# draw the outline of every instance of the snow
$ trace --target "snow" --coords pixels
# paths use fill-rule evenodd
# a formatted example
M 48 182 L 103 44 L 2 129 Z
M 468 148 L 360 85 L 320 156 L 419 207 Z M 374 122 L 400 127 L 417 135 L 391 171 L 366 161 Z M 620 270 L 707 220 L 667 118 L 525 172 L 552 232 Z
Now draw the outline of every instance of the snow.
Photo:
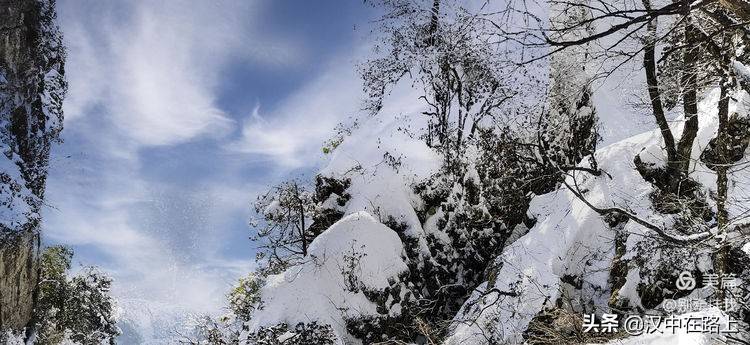
M 35 210 L 40 201 L 25 185 L 25 182 L 21 175 L 20 170 L 16 162 L 18 161 L 17 155 L 13 155 L 13 158 L 8 158 L 5 154 L 0 157 L 0 173 L 3 175 L 0 184 L 0 217 L 0 226 L 5 229 L 15 230 L 20 229 L 22 225 L 28 221 L 27 217 L 30 218 L 34 216 L 38 217 Z M 1 144 L 4 153 L 10 151 L 5 144 Z
M 382 156 L 386 153 L 397 159 L 403 158 L 402 166 L 398 169 L 401 177 L 407 181 L 427 178 L 439 169 L 441 160 L 437 153 L 428 147 L 425 142 L 413 134 L 426 125 L 425 117 L 421 113 L 427 106 L 420 101 L 415 101 L 419 96 L 418 91 L 414 89 L 411 81 L 406 78 L 395 85 L 389 96 L 384 100 L 383 107 L 376 116 L 370 116 L 361 120 L 361 124 L 333 152 L 327 166 L 321 170 L 320 174 L 328 176 L 345 175 L 354 168 L 359 166 L 366 169 L 384 165 Z
M 410 135 L 408 128 L 417 121 L 419 110 L 412 97 L 407 104 L 387 104 L 378 116 L 368 118 L 330 154 L 330 163 L 320 171 L 320 175 L 352 181 L 347 191 L 352 198 L 342 207 L 332 197 L 322 205 L 341 210 L 345 216 L 314 240 L 305 263 L 268 278 L 261 292 L 262 308 L 256 311 L 248 325 L 249 332 L 280 323 L 316 322 L 331 325 L 340 343 L 359 343 L 346 330 L 346 319 L 377 315 L 376 306 L 360 290 L 350 288 L 344 268 L 347 254 L 364 254 L 354 274 L 363 287 L 376 290 L 388 287 L 389 281 L 407 270 L 401 241 L 394 231 L 382 224 L 390 218 L 407 224 L 407 235 L 418 239 L 423 252 L 429 256 L 424 237 L 429 233 L 449 242 L 434 221 L 442 216 L 440 209 L 422 225 L 416 213 L 422 203 L 413 191 L 413 185 L 427 179 L 439 170 L 440 158 L 423 141 Z M 508 245 L 492 267 L 499 267 L 494 279 L 480 285 L 455 317 L 446 345 L 485 344 L 487 331 L 500 342 L 522 342 L 522 334 L 533 317 L 562 298 L 570 298 L 571 307 L 578 312 L 607 313 L 610 295 L 609 270 L 615 256 L 614 232 L 595 211 L 564 187 L 553 192 L 533 197 L 528 213 L 537 220 L 531 230 L 519 225 Z M 649 196 L 655 189 L 635 169 L 633 160 L 637 155 L 646 163 L 661 167 L 665 161 L 662 138 L 652 119 L 628 112 L 633 90 L 642 90 L 642 75 L 625 71 L 595 87 L 594 101 L 608 145 L 597 150 L 595 157 L 604 174 L 596 177 L 585 172 L 571 172 L 566 184 L 578 187 L 589 203 L 602 207 L 621 206 L 649 222 L 669 227 L 673 219 L 653 210 Z M 693 148 L 691 176 L 709 190 L 715 190 L 715 174 L 699 161 L 700 154 L 717 132 L 716 107 L 718 92 L 714 90 L 707 93 L 699 106 L 700 129 Z M 615 341 L 610 344 L 704 344 L 711 340 L 706 336 L 695 334 L 641 336 Z M 632 267 L 627 273 L 625 283 L 616 293 L 616 297 L 630 301 L 631 306 L 642 307 L 637 288 L 645 271 Z M 622 230 L 627 234 L 625 261 L 636 254 L 636 246 L 653 232 L 634 222 L 627 222 Z M 744 188 L 750 181 L 750 168 L 731 172 L 730 199 L 748 200 L 750 195 Z M 568 295 L 561 278 L 567 275 L 581 277 L 583 282 L 580 301 Z M 729 112 L 747 116 L 748 94 L 740 93 Z M 730 202 L 730 218 L 747 211 Z M 672 121 L 672 131 L 678 139 L 684 123 Z M 482 293 L 490 289 L 514 293 L 514 297 Z M 397 303 L 387 312 L 393 316 L 400 315 L 401 307 Z M 466 179 L 478 179 L 476 170 L 469 168 Z M 748 67 L 735 64 L 743 76 Z M 403 90 L 401 84 L 391 94 L 398 96 Z M 645 133 L 623 138 L 646 129 Z M 627 90 L 618 93 L 624 83 Z M 672 119 L 678 111 L 667 114 Z M 701 316 L 714 312 L 703 310 Z M 683 238 L 691 238 L 705 235 L 690 235 Z M 750 252 L 750 242 L 744 249 Z
M 122 334 L 117 339 L 117 343 L 122 344 L 167 345 L 182 340 L 180 334 L 190 334 L 192 330 L 192 318 L 196 316 L 186 309 L 177 305 L 150 300 L 131 298 L 119 298 L 117 302 L 117 326 L 122 330 Z
M 309 261 L 270 278 L 262 291 L 264 309 L 257 311 L 249 325 L 250 331 L 283 322 L 289 324 L 314 321 L 331 325 L 340 342 L 359 342 L 346 333 L 346 318 L 376 315 L 375 305 L 360 291 L 353 292 L 348 289 L 342 271 L 344 256 L 359 248 L 364 253 L 357 276 L 367 288 L 382 289 L 388 286 L 388 281 L 407 269 L 403 257 L 403 246 L 395 232 L 382 224 L 389 216 L 408 225 L 407 235 L 420 239 L 422 251 L 427 249 L 424 238 L 428 232 L 439 234 L 434 223 L 434 215 L 421 224 L 414 210 L 419 208 L 421 202 L 411 189 L 413 185 L 430 177 L 439 168 L 439 159 L 423 142 L 408 135 L 396 125 L 402 118 L 395 117 L 390 120 L 372 118 L 334 151 L 328 166 L 321 171 L 321 175 L 339 178 L 349 178 L 351 199 L 342 209 L 346 216 L 313 241 Z M 456 316 L 446 345 L 483 344 L 486 331 L 503 341 L 517 342 L 533 317 L 560 298 L 570 298 L 560 279 L 566 275 L 582 277 L 584 301 L 571 298 L 570 304 L 579 312 L 607 313 L 610 294 L 609 271 L 614 255 L 614 233 L 599 215 L 564 187 L 556 191 L 533 198 L 528 213 L 538 221 L 530 230 L 518 229 L 519 238 L 511 243 L 498 258 L 494 266 L 500 268 L 491 287 L 488 281 L 479 286 Z M 604 173 L 597 177 L 584 172 L 572 172 L 565 182 L 578 187 L 588 202 L 601 207 L 622 206 L 649 222 L 669 227 L 673 219 L 653 210 L 649 196 L 655 188 L 643 179 L 635 169 L 633 158 L 639 155 L 643 161 L 659 166 L 664 163 L 663 142 L 658 130 L 654 129 L 599 149 L 594 156 Z M 700 130 L 694 143 L 692 177 L 711 190 L 715 190 L 715 174 L 700 162 L 699 156 L 716 133 L 716 104 L 719 93 L 714 90 L 707 93 L 699 106 Z M 660 344 L 674 341 L 699 344 L 705 339 L 695 335 L 675 335 L 670 337 L 646 336 L 621 340 L 621 344 Z M 744 188 L 750 180 L 750 169 L 738 169 L 731 172 L 730 199 L 747 200 L 750 195 Z M 626 299 L 634 306 L 641 306 L 636 289 L 642 274 L 637 268 L 628 271 L 625 283 L 617 292 L 619 298 Z M 635 248 L 651 231 L 634 222 L 627 222 L 622 230 L 628 234 L 626 260 L 636 253 Z M 742 92 L 730 106 L 730 113 L 747 116 L 745 106 L 750 97 Z M 483 296 L 487 288 L 516 293 L 518 297 L 504 297 L 493 293 Z M 740 215 L 744 211 L 738 203 L 729 207 L 730 217 Z M 678 121 L 671 126 L 678 138 L 683 123 Z M 386 153 L 397 160 L 400 164 L 390 164 L 384 159 Z M 388 314 L 399 315 L 401 306 L 395 304 Z
M 24 336 L 23 332 L 21 332 L 17 333 L 17 334 L 10 331 L 6 331 L 0 338 L 5 338 L 5 344 L 8 345 L 25 345 Z
M 507 247 L 496 261 L 496 266 L 500 268 L 494 285 L 489 287 L 502 291 L 518 293 L 518 297 L 502 297 L 493 292 L 485 296 L 481 293 L 489 288 L 487 282 L 478 287 L 455 318 L 452 335 L 446 341 L 447 345 L 469 344 L 483 344 L 487 330 L 500 339 L 510 342 L 521 342 L 521 333 L 536 314 L 544 308 L 552 305 L 561 295 L 561 277 L 566 274 L 581 275 L 589 288 L 583 294 L 592 297 L 599 312 L 607 310 L 609 266 L 614 256 L 613 233 L 598 214 L 565 188 L 535 197 L 528 212 L 538 220 L 529 233 Z M 596 154 L 597 162 L 606 174 L 596 177 L 583 172 L 576 172 L 565 181 L 572 186 L 578 185 L 584 196 L 591 204 L 606 207 L 613 205 L 625 206 L 640 217 L 656 224 L 668 224 L 671 220 L 651 209 L 649 197 L 653 187 L 641 177 L 634 167 L 633 158 L 640 153 L 659 158 L 662 142 L 657 129 L 599 149 Z M 719 94 L 714 89 L 699 106 L 700 129 L 693 148 L 694 172 L 691 176 L 709 188 L 715 188 L 715 175 L 699 162 L 699 156 L 716 132 L 716 104 Z M 634 246 L 651 231 L 634 222 L 628 222 L 623 230 L 629 233 L 627 253 L 634 254 Z M 732 175 L 733 185 L 730 189 L 730 198 L 747 198 L 747 191 L 741 188 L 750 178 L 747 172 L 740 170 Z M 620 297 L 627 297 L 637 304 L 638 300 L 634 285 L 639 279 L 638 271 L 631 271 Z M 730 217 L 741 214 L 740 204 L 729 208 Z M 680 134 L 682 123 L 674 124 L 673 132 Z M 738 110 L 735 105 L 730 111 Z
M 750 68 L 747 66 L 738 61 L 734 60 L 733 62 L 732 60 L 732 65 L 737 75 L 742 81 L 746 82 L 750 82 Z
M 403 248 L 400 240 L 394 231 L 380 223 L 367 212 L 357 212 L 347 216 L 333 225 L 312 242 L 306 262 L 301 265 L 290 268 L 281 274 L 270 276 L 260 294 L 264 307 L 256 312 L 248 325 L 251 332 L 261 327 L 284 323 L 292 325 L 302 322 L 316 321 L 331 325 L 340 343 L 356 341 L 347 335 L 345 319 L 351 317 L 377 315 L 376 305 L 367 299 L 360 288 L 353 292 L 347 284 L 347 278 L 342 270 L 345 266 L 346 256 L 352 254 L 363 255 L 358 266 L 352 273 L 365 289 L 380 290 L 389 286 L 389 279 L 393 279 L 408 269 L 402 258 Z
M 278 337 L 277 340 L 278 342 L 282 343 L 296 336 L 296 333 L 288 331 Z
M 393 104 L 385 106 L 381 116 L 369 118 L 360 128 L 350 136 L 334 151 L 328 165 L 320 171 L 320 175 L 342 179 L 347 178 L 351 179 L 351 184 L 347 191 L 351 197 L 344 210 L 345 215 L 366 211 L 382 222 L 391 217 L 398 222 L 405 222 L 408 226 L 406 234 L 419 240 L 421 250 L 425 253 L 429 252 L 424 239 L 425 233 L 415 211 L 420 205 L 421 200 L 414 194 L 412 185 L 428 178 L 439 170 L 441 160 L 436 152 L 427 146 L 423 140 L 412 137 L 404 128 L 419 124 L 422 115 L 416 112 L 410 112 L 406 115 L 396 115 L 389 117 L 384 114 L 402 114 L 396 111 L 397 105 Z M 395 166 L 389 165 L 385 155 L 395 158 L 399 163 Z
M 588 253 L 602 253 L 602 262 L 606 262 L 613 255 L 612 242 L 612 235 L 606 231 L 606 226 L 598 215 L 568 192 L 558 192 L 535 197 L 529 211 L 540 219 L 529 233 L 510 245 L 497 260 L 497 265 L 502 265 L 495 284 L 491 287 L 502 291 L 519 293 L 518 297 L 499 297 L 494 293 L 483 297 L 481 293 L 487 289 L 487 285 L 480 286 L 468 301 L 482 301 L 460 311 L 455 319 L 457 326 L 453 335 L 447 340 L 445 344 L 482 344 L 484 340 L 481 336 L 482 330 L 477 325 L 484 325 L 492 319 L 507 320 L 493 325 L 493 333 L 508 335 L 505 340 L 511 342 L 521 341 L 521 334 L 531 320 L 547 302 L 556 300 L 560 289 L 560 277 L 566 274 L 580 274 L 582 270 L 590 271 L 586 278 L 591 285 L 605 288 L 608 276 L 607 270 L 597 273 L 597 267 L 582 267 L 578 264 Z M 591 201 L 600 202 L 594 195 L 604 197 L 606 190 L 594 190 L 590 192 Z M 474 308 L 480 308 L 489 306 L 486 311 L 476 314 Z M 476 322 L 464 322 L 476 318 Z M 600 189 L 608 186 L 599 184 Z

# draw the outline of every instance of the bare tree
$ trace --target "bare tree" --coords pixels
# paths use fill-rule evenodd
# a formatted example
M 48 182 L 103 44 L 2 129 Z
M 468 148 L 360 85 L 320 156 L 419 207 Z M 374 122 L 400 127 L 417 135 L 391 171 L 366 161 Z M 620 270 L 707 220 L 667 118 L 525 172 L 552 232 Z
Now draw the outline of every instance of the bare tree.
M 291 180 L 280 184 L 274 187 L 264 195 L 260 196 L 253 206 L 258 217 L 250 223 L 257 229 L 257 234 L 250 239 L 260 242 L 258 258 L 267 260 L 266 273 L 277 273 L 287 267 L 300 263 L 308 253 L 308 248 L 314 237 L 308 230 L 315 207 L 312 193 L 310 192 L 296 180 Z
M 697 102 L 698 94 L 704 87 L 721 84 L 723 89 L 729 82 L 727 66 L 736 62 L 747 63 L 748 55 L 729 56 L 727 52 L 734 52 L 723 41 L 728 37 L 746 44 L 748 40 L 748 2 L 743 0 L 727 1 L 692 1 L 684 0 L 654 4 L 649 0 L 638 3 L 622 2 L 549 0 L 543 3 L 554 10 L 548 23 L 534 11 L 531 2 L 521 1 L 502 10 L 503 15 L 488 13 L 482 16 L 497 28 L 497 35 L 506 40 L 517 42 L 532 52 L 526 59 L 516 62 L 523 65 L 589 44 L 597 44 L 600 48 L 590 58 L 600 60 L 601 75 L 605 77 L 627 62 L 642 56 L 651 110 L 662 135 L 667 160 L 665 169 L 653 169 L 636 157 L 636 164 L 644 177 L 668 194 L 692 198 L 697 185 L 689 179 L 693 146 L 699 128 Z M 674 134 L 667 120 L 665 107 L 673 105 L 675 100 L 665 103 L 665 91 L 669 93 L 676 91 L 682 104 L 684 127 L 679 137 Z M 719 107 L 726 111 L 730 90 L 724 90 Z M 515 21 L 498 22 L 496 17 L 522 19 Z M 570 14 L 582 11 L 588 15 L 574 16 Z M 570 35 L 569 32 L 585 32 L 585 35 Z M 615 63 L 605 63 L 612 59 L 620 59 Z
M 378 57 L 365 62 L 360 69 L 365 81 L 365 88 L 371 98 L 371 111 L 378 112 L 391 87 L 407 76 L 424 91 L 419 98 L 428 106 L 423 113 L 429 118 L 425 137 L 427 144 L 440 149 L 447 161 L 452 161 L 461 156 L 467 141 L 474 139 L 480 125 L 516 93 L 505 86 L 502 60 L 497 60 L 497 53 L 490 44 L 491 32 L 486 24 L 462 8 L 459 3 L 445 0 L 421 1 L 390 0 L 375 2 L 387 12 L 379 22 L 382 37 L 376 53 L 385 53 Z

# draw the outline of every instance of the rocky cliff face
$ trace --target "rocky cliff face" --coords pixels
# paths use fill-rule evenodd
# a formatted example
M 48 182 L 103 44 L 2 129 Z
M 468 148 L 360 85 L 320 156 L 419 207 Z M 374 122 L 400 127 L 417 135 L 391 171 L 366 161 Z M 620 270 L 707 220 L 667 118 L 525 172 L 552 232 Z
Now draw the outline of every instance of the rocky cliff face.
M 24 233 L 9 243 L 5 243 L 0 250 L 0 322 L 3 330 L 10 329 L 18 330 L 26 326 L 31 319 L 33 309 L 34 291 L 38 276 L 38 269 L 36 257 L 38 246 L 38 234 L 30 233 Z
M 54 0 L 0 0 L 0 152 L 0 258 L 0 330 L 24 328 L 33 319 L 34 293 L 38 277 L 38 262 L 40 211 L 43 199 L 50 147 L 57 140 L 62 127 L 62 100 L 67 88 L 63 77 L 65 56 L 61 36 L 55 22 Z

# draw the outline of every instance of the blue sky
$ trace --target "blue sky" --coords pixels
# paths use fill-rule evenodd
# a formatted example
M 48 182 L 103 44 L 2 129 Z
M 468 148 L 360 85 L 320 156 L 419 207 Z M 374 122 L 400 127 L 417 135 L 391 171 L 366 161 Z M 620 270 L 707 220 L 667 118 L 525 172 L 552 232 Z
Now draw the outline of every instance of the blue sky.
M 76 265 L 97 265 L 114 275 L 117 297 L 173 304 L 198 312 L 215 310 L 223 301 L 223 294 L 237 276 L 252 270 L 254 252 L 249 237 L 250 202 L 269 184 L 289 176 L 310 176 L 325 160 L 319 148 L 336 123 L 345 119 L 359 108 L 362 88 L 353 68 L 367 51 L 368 21 L 375 17 L 372 7 L 357 1 L 104 1 L 58 0 L 59 20 L 68 49 L 66 73 L 70 85 L 65 107 L 64 143 L 54 148 L 48 184 L 44 229 L 46 243 L 68 243 L 76 250 Z

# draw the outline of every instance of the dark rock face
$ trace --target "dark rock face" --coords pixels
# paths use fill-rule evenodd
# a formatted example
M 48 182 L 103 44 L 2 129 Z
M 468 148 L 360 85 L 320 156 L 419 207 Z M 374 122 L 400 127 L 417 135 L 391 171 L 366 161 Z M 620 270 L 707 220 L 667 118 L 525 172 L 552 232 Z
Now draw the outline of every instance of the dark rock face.
M 34 290 L 38 277 L 38 266 L 36 257 L 38 248 L 38 234 L 24 233 L 13 241 L 3 244 L 0 250 L 0 325 L 3 330 L 19 330 L 25 327 L 31 319 L 34 303 Z
M 62 102 L 66 89 L 66 84 L 63 76 L 65 55 L 61 36 L 55 22 L 55 0 L 0 0 L 0 152 L 0 258 L 0 330 L 24 328 L 32 321 L 36 287 L 38 278 L 38 262 L 40 211 L 44 194 L 50 148 L 58 139 L 62 126 Z

